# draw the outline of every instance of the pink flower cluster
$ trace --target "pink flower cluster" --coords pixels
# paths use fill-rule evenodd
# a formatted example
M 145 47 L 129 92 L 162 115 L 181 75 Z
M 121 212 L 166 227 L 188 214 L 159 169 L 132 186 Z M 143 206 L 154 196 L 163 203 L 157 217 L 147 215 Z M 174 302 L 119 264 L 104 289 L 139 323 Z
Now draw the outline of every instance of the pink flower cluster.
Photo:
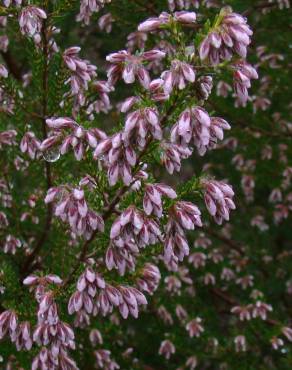
M 181 160 L 184 159 L 188 158 L 192 154 L 192 150 L 190 148 L 178 144 L 168 143 L 163 142 L 161 145 L 162 152 L 161 155 L 161 162 L 166 168 L 169 174 L 173 174 L 175 172 L 173 171 L 180 172 L 181 168 Z
M 35 36 L 41 32 L 42 25 L 42 21 L 47 18 L 45 11 L 37 7 L 33 6 L 28 6 L 24 8 L 21 11 L 19 18 L 19 23 L 21 32 L 23 35 L 27 35 L 31 37 Z
M 196 13 L 192 12 L 184 11 L 179 11 L 174 13 L 171 15 L 166 12 L 161 13 L 158 17 L 149 18 L 138 26 L 138 31 L 143 32 L 148 32 L 157 31 L 168 25 L 172 22 L 176 22 L 183 25 L 192 25 L 196 20 Z
M 204 197 L 206 206 L 209 212 L 214 218 L 216 222 L 220 225 L 222 224 L 223 220 L 228 221 L 229 217 L 230 210 L 235 210 L 235 205 L 233 199 L 234 193 L 231 186 L 223 182 L 215 181 L 208 181 L 204 180 L 202 184 L 204 191 Z
M 44 152 L 57 147 L 57 149 L 62 156 L 69 151 L 70 147 L 73 149 L 76 160 L 78 161 L 82 160 L 88 148 L 96 148 L 99 141 L 106 139 L 107 135 L 102 131 L 96 128 L 86 130 L 75 121 L 73 119 L 66 117 L 60 117 L 58 118 L 50 118 L 46 120 L 47 126 L 52 130 L 49 137 L 42 142 L 39 149 Z M 31 150 L 39 144 L 33 142 L 33 147 Z M 34 139 L 30 137 L 30 141 Z M 67 134 L 69 130 L 70 134 Z M 24 144 L 24 149 L 26 149 Z
M 170 94 L 175 87 L 181 90 L 185 89 L 188 82 L 192 83 L 195 81 L 196 75 L 194 68 L 189 64 L 179 60 L 175 59 L 171 61 L 171 65 L 170 70 L 164 71 L 161 76 L 164 81 L 163 87 L 166 94 Z
M 64 51 L 63 55 L 63 59 L 66 66 L 70 71 L 71 75 L 65 83 L 70 84 L 71 90 L 70 92 L 71 96 L 75 97 L 75 109 L 80 106 L 83 106 L 85 103 L 85 97 L 84 93 L 88 88 L 88 84 L 97 76 L 96 71 L 97 67 L 93 65 L 87 60 L 83 60 L 78 57 L 80 51 L 80 47 L 70 47 Z M 68 95 L 66 93 L 65 97 Z
M 159 123 L 159 118 L 157 109 L 148 107 L 147 108 L 143 108 L 130 113 L 127 116 L 123 133 L 123 140 L 126 145 L 132 144 L 133 145 L 138 146 L 139 149 L 143 149 L 146 145 L 149 134 L 156 140 L 161 140 L 162 136 L 162 130 Z
M 202 42 L 199 51 L 201 60 L 208 59 L 211 65 L 216 65 L 223 61 L 232 59 L 233 53 L 236 53 L 243 58 L 245 58 L 247 54 L 247 48 L 251 41 L 250 37 L 253 33 L 247 24 L 247 21 L 241 15 L 232 12 L 231 8 L 227 7 L 222 9 L 219 15 L 215 26 Z
M 166 235 L 164 243 L 164 261 L 168 268 L 172 270 L 177 270 L 178 264 L 179 261 L 183 261 L 184 257 L 189 254 L 189 247 L 187 239 L 184 230 L 194 230 L 195 227 L 202 227 L 201 213 L 197 206 L 189 202 L 183 201 L 178 201 L 169 211 L 169 220 L 166 226 L 165 231 Z
M 121 246 L 128 242 L 134 241 L 136 245 L 140 248 L 157 243 L 160 239 L 161 235 L 160 229 L 157 223 L 153 219 L 145 217 L 145 215 L 135 207 L 131 206 L 124 211 L 122 213 L 114 222 L 112 225 L 110 233 L 110 237 L 116 245 Z
M 248 99 L 248 90 L 251 86 L 251 79 L 258 79 L 258 75 L 256 69 L 252 66 L 244 61 L 242 61 L 237 63 L 233 66 L 235 70 L 234 75 L 234 90 L 240 104 L 241 105 L 245 105 Z
M 90 23 L 90 19 L 93 14 L 100 11 L 105 5 L 111 2 L 111 0 L 80 0 L 80 8 L 79 13 L 76 18 L 78 22 L 83 22 L 84 24 L 89 25 Z
M 187 109 L 181 113 L 177 123 L 172 127 L 171 134 L 171 141 L 174 143 L 179 144 L 186 147 L 192 140 L 200 155 L 204 155 L 208 149 L 213 147 L 217 143 L 217 139 L 222 140 L 224 135 L 223 130 L 230 129 L 230 126 L 224 119 L 216 117 L 210 117 L 208 113 L 201 107 L 195 107 Z
M 40 153 L 41 143 L 36 137 L 34 133 L 34 132 L 29 131 L 25 133 L 20 143 L 20 148 L 22 153 L 27 153 L 30 158 L 33 159 L 37 158 L 38 154 Z
M 198 8 L 200 4 L 200 0 L 168 0 L 168 5 L 170 10 L 173 11 L 176 9 L 181 9 L 179 10 L 186 9 L 188 10 L 191 7 Z
M 163 195 L 171 199 L 175 199 L 177 196 L 176 192 L 169 186 L 168 186 L 164 184 L 146 184 L 145 189 L 145 194 L 143 200 L 143 206 L 144 210 L 147 215 L 151 215 L 153 213 L 156 217 L 161 218 L 163 210 L 162 205 L 162 198 L 161 200 L 162 195 Z
M 74 333 L 70 326 L 59 319 L 57 304 L 54 299 L 54 292 L 46 288 L 48 283 L 60 285 L 62 281 L 57 275 L 49 275 L 39 279 L 36 275 L 31 275 L 26 278 L 23 283 L 31 288 L 31 290 L 35 290 L 35 296 L 38 303 L 38 311 L 37 313 L 38 321 L 33 333 L 33 341 L 42 347 L 39 353 L 34 359 L 32 363 L 32 369 L 35 370 L 39 369 L 41 370 L 50 369 L 55 370 L 59 368 L 63 368 L 78 369 L 73 359 L 69 356 L 68 351 L 70 349 L 75 349 Z
M 77 284 L 77 289 L 70 298 L 68 305 L 68 311 L 70 315 L 76 312 L 75 325 L 83 327 L 89 324 L 89 315 L 93 315 L 95 316 L 99 313 L 105 316 L 111 313 L 114 307 L 118 308 L 121 315 L 125 319 L 130 315 L 136 318 L 138 317 L 139 309 L 139 305 L 146 305 L 147 301 L 144 295 L 137 289 L 133 287 L 129 287 L 120 285 L 116 287 L 106 283 L 103 278 L 90 267 L 87 267 L 84 273 L 79 278 Z
M 147 262 L 140 273 L 140 276 L 137 281 L 137 286 L 139 290 L 144 291 L 149 294 L 152 295 L 157 289 L 159 285 L 161 277 L 160 271 L 156 265 Z
M 100 349 L 94 352 L 94 353 L 96 360 L 96 365 L 98 369 L 109 370 L 113 370 L 120 369 L 120 367 L 115 361 L 111 359 L 111 352 L 108 350 Z
M 8 131 L 4 131 L 0 132 L 0 150 L 4 148 L 3 147 L 4 145 L 11 146 L 16 145 L 16 138 L 17 134 L 16 130 L 6 130 Z
M 116 184 L 119 178 L 123 181 L 126 186 L 130 185 L 133 179 L 132 170 L 131 170 L 136 164 L 137 160 L 137 156 L 131 145 L 126 145 L 124 141 L 122 133 L 117 133 L 112 136 L 101 141 L 96 147 L 94 153 L 94 158 L 102 161 L 107 170 L 109 184 L 112 186 Z
M 45 202 L 48 203 L 55 202 L 55 209 L 54 211 L 56 216 L 61 218 L 62 221 L 68 223 L 73 233 L 78 236 L 82 236 L 89 240 L 93 232 L 97 230 L 103 233 L 104 227 L 104 222 L 101 216 L 94 211 L 88 208 L 85 198 L 84 190 L 81 188 L 76 188 L 72 189 L 61 186 L 50 188 L 45 198 Z
M 145 67 L 144 63 L 149 62 L 158 61 L 165 57 L 165 53 L 159 50 L 154 49 L 138 54 L 140 55 L 133 55 L 125 50 L 120 51 L 116 53 L 113 53 L 107 56 L 106 60 L 111 63 L 111 65 L 108 71 L 108 80 L 110 85 L 114 85 L 121 77 L 125 83 L 130 84 L 135 82 L 136 77 L 139 82 L 145 89 L 149 89 L 150 80 L 150 76 L 148 71 Z

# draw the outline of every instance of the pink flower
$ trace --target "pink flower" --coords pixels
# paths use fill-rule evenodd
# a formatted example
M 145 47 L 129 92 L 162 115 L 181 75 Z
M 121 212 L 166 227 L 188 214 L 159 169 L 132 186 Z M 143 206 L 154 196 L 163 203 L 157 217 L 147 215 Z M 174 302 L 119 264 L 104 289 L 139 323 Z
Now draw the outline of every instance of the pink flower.
M 24 8 L 23 8 L 20 14 L 19 19 L 19 23 L 21 32 L 24 36 L 26 34 L 29 36 L 33 36 L 41 32 L 42 22 L 42 20 L 47 18 L 45 11 L 37 7 L 33 6 L 28 6 Z
M 155 49 L 138 54 L 140 55 L 131 55 L 127 50 L 122 50 L 116 53 L 113 53 L 107 56 L 106 60 L 112 64 L 108 71 L 108 79 L 110 84 L 113 85 L 119 80 L 117 79 L 123 78 L 124 82 L 128 84 L 134 83 L 136 78 L 137 78 L 139 82 L 145 89 L 149 89 L 150 80 L 150 76 L 147 70 L 144 65 L 145 62 L 150 62 L 160 60 L 165 57 L 165 53 L 159 50 Z
M 172 275 L 168 276 L 164 279 L 165 286 L 165 290 L 171 294 L 172 295 L 180 295 L 181 293 L 182 283 L 180 279 L 176 276 Z
M 127 36 L 127 43 L 126 45 L 129 51 L 133 51 L 136 49 L 140 49 L 140 50 L 145 48 L 145 44 L 147 40 L 148 36 L 147 33 L 143 32 L 136 31 L 131 33 Z
M 198 363 L 197 357 L 196 356 L 192 356 L 188 358 L 186 362 L 186 366 L 191 370 L 193 370 L 197 367 Z
M 5 35 L 1 35 L 0 38 L 0 50 L 4 52 L 6 52 L 8 48 L 9 42 L 9 40 L 7 36 Z
M 188 9 L 191 7 L 198 8 L 200 4 L 200 0 L 168 0 L 168 5 L 170 10 L 173 11 L 177 8 L 178 9 L 182 10 L 183 9 Z
M 151 97 L 154 101 L 161 102 L 165 101 L 169 99 L 169 94 L 165 91 L 164 86 L 164 81 L 162 78 L 158 78 L 151 81 L 149 87 L 149 91 L 151 95 Z
M 188 322 L 186 326 L 186 329 L 189 333 L 190 338 L 195 337 L 193 336 L 199 337 L 204 330 L 203 326 L 201 325 L 202 319 L 198 317 L 197 318 L 192 320 L 193 321 Z
M 216 92 L 218 96 L 222 96 L 222 97 L 226 98 L 231 91 L 232 91 L 232 87 L 227 83 L 226 82 L 221 80 L 221 81 L 218 82 L 217 87 L 217 88 Z
M 117 104 L 117 106 L 120 112 L 125 113 L 127 113 L 133 106 L 141 101 L 141 99 L 140 97 L 132 96 L 130 97 L 129 97 L 123 101 Z
M 193 107 L 182 112 L 176 124 L 171 128 L 171 142 L 185 146 L 187 146 L 192 140 L 200 155 L 204 155 L 208 149 L 212 149 L 216 144 L 218 140 L 222 140 L 224 136 L 224 129 L 230 129 L 230 125 L 223 119 L 218 117 L 210 117 L 208 113 L 201 107 Z
M 270 340 L 272 346 L 274 350 L 277 350 L 284 345 L 284 341 L 282 339 L 275 336 L 273 336 Z
M 112 29 L 112 24 L 114 21 L 114 19 L 111 13 L 107 13 L 99 18 L 98 23 L 99 27 L 102 31 L 104 30 L 107 32 L 105 33 L 110 33 Z
M 81 161 L 86 151 L 89 147 L 95 148 L 100 140 L 103 140 L 107 137 L 105 133 L 100 130 L 96 128 L 86 130 L 75 121 L 71 118 L 65 117 L 56 118 L 52 117 L 47 119 L 46 122 L 47 126 L 52 129 L 51 135 L 41 143 L 40 148 L 41 151 L 46 151 L 52 148 L 57 147 L 61 154 L 63 155 L 67 153 L 70 147 L 73 149 L 76 160 Z M 69 130 L 70 134 L 67 133 Z
M 16 334 L 18 327 L 18 320 L 17 316 L 14 311 L 10 310 L 6 310 L 0 314 L 0 339 L 3 339 L 6 334 L 9 333 L 10 337 L 13 338 Z
M 191 149 L 182 145 L 175 144 L 169 143 L 162 143 L 161 145 L 162 151 L 161 156 L 161 160 L 162 164 L 166 167 L 166 169 L 170 175 L 174 173 L 174 171 L 180 172 L 181 166 L 181 160 L 184 159 L 188 158 L 192 153 Z
M 4 253 L 15 254 L 17 250 L 18 247 L 19 249 L 22 245 L 22 242 L 18 239 L 14 237 L 15 236 L 8 234 L 10 235 L 7 235 L 3 245 L 3 249 Z
M 282 329 L 282 333 L 288 340 L 288 341 L 292 342 L 292 328 L 288 327 L 283 327 Z
M 239 102 L 241 105 L 245 105 L 248 99 L 248 90 L 251 86 L 251 79 L 258 79 L 258 75 L 256 69 L 249 64 L 244 61 L 242 61 L 233 65 L 234 70 L 235 68 L 234 77 L 234 90 Z
M 234 271 L 228 268 L 223 268 L 222 272 L 220 277 L 221 277 L 222 280 L 230 281 L 234 279 L 235 278 L 235 274 Z
M 162 195 L 166 196 L 171 199 L 176 199 L 177 195 L 174 190 L 170 187 L 164 184 L 146 184 L 145 189 L 145 194 L 143 200 L 143 207 L 146 214 L 149 215 L 153 213 L 158 217 L 162 217 L 162 211 L 163 213 L 162 205 L 162 201 L 161 197 Z
M 12 146 L 17 144 L 15 139 L 17 135 L 17 131 L 15 130 L 6 130 L 8 131 L 4 131 L 0 132 L 0 149 L 2 149 L 4 145 Z
M 195 108 L 188 109 L 182 112 L 177 123 L 172 127 L 171 134 L 171 141 L 175 143 L 180 143 L 183 145 L 187 145 L 193 139 L 195 145 L 208 145 L 210 141 L 210 131 L 211 119 L 207 112 L 203 108 L 199 107 L 193 107 Z
M 181 24 L 186 25 L 190 25 L 196 21 L 196 14 L 195 12 L 183 11 L 178 11 L 174 13 L 174 20 Z
M 161 26 L 166 24 L 168 23 L 170 19 L 170 15 L 168 13 L 164 12 L 157 17 L 150 18 L 143 22 L 138 26 L 138 31 L 143 32 L 149 32 L 158 30 Z
M 157 314 L 160 320 L 162 320 L 165 325 L 173 325 L 174 323 L 174 321 L 170 312 L 162 305 L 158 307 Z
M 233 199 L 234 193 L 231 186 L 230 186 L 225 183 L 217 181 L 212 181 L 204 180 L 202 183 L 204 190 L 204 197 L 206 206 L 209 212 L 215 219 L 216 223 L 222 224 L 223 220 L 229 221 L 229 214 L 230 210 L 235 210 L 235 205 Z
M 55 216 L 60 217 L 62 221 L 68 223 L 73 233 L 79 236 L 84 236 L 87 240 L 91 238 L 92 233 L 96 230 L 103 232 L 104 228 L 104 222 L 100 215 L 99 215 L 89 208 L 85 199 L 84 191 L 80 188 L 68 189 L 64 186 L 59 186 L 61 187 L 50 188 L 45 199 L 46 204 L 53 202 L 56 204 L 54 210 Z
M 93 13 L 96 13 L 100 11 L 105 5 L 105 4 L 109 4 L 112 0 L 81 0 L 80 3 L 80 8 L 79 13 L 76 18 L 78 22 L 85 22 L 83 23 L 87 25 L 90 23 L 90 19 Z
M 74 46 L 76 47 L 71 47 L 65 50 L 63 54 L 63 60 L 66 66 L 70 71 L 71 75 L 65 83 L 68 84 L 69 82 L 71 88 L 70 95 L 75 97 L 74 105 L 75 111 L 80 106 L 84 106 L 86 99 L 84 94 L 87 89 L 88 91 L 88 85 L 97 75 L 96 71 L 97 67 L 93 65 L 87 60 L 83 60 L 78 57 L 78 53 L 81 51 L 80 47 Z M 66 96 L 69 94 L 65 94 L 65 98 Z
M 89 116 L 89 120 L 93 120 L 94 116 L 93 117 L 93 112 L 100 113 L 100 112 L 107 113 L 112 108 L 111 105 L 109 97 L 109 93 L 113 91 L 114 89 L 113 87 L 109 85 L 107 81 L 96 81 L 92 83 L 92 88 L 98 93 L 99 99 L 96 100 L 89 104 L 87 110 L 86 108 L 86 112 Z
M 242 289 L 247 289 L 248 287 L 252 287 L 254 284 L 253 279 L 254 281 L 254 277 L 251 275 L 248 275 L 241 277 L 236 280 L 236 284 L 241 285 Z
M 140 291 L 144 291 L 151 295 L 156 291 L 158 287 L 160 282 L 161 276 L 160 272 L 157 266 L 150 263 L 146 263 L 141 272 L 139 277 L 137 281 L 137 287 L 138 287 Z
M 69 300 L 68 306 L 68 310 L 69 314 L 73 314 L 75 312 L 79 315 L 76 317 L 83 315 L 87 316 L 88 314 L 92 314 L 94 310 L 94 300 L 98 293 L 98 290 L 103 289 L 107 286 L 104 280 L 99 274 L 95 272 L 93 268 L 88 266 L 85 270 L 80 276 L 77 282 L 77 289 L 71 296 Z M 78 320 L 74 322 L 76 326 L 83 326 Z
M 94 353 L 96 360 L 96 365 L 98 369 L 111 370 L 115 370 L 120 369 L 120 367 L 115 361 L 111 359 L 111 352 L 107 350 L 101 349 L 98 350 L 94 352 Z
M 40 151 L 41 143 L 36 137 L 34 133 L 29 131 L 25 133 L 20 143 L 20 148 L 22 153 L 27 153 L 31 159 L 35 159 L 37 155 Z
M 260 301 L 257 301 L 253 308 L 252 314 L 253 318 L 255 318 L 259 317 L 263 320 L 266 320 L 267 316 L 267 313 L 272 311 L 273 310 L 271 305 L 265 303 Z
M 242 177 L 241 181 L 241 185 L 247 202 L 249 203 L 253 201 L 254 199 L 254 194 L 255 182 L 253 176 L 251 175 L 244 174 Z
M 163 12 L 157 17 L 150 18 L 143 22 L 138 26 L 138 31 L 143 32 L 148 32 L 157 31 L 162 28 L 162 26 L 168 25 L 169 24 L 173 21 L 177 22 L 183 25 L 188 25 L 193 24 L 196 20 L 196 13 L 192 12 L 184 11 L 179 11 L 171 15 L 166 12 Z
M 164 356 L 168 361 L 170 357 L 171 357 L 171 355 L 175 353 L 176 350 L 174 345 L 171 341 L 167 340 L 164 340 L 161 344 L 159 350 L 159 354 Z
M 160 238 L 161 233 L 159 227 L 155 221 L 149 218 L 146 218 L 143 213 L 139 211 L 133 206 L 132 206 L 122 212 L 122 213 L 113 223 L 111 228 L 110 237 L 116 244 L 121 246 L 130 241 L 134 240 L 138 247 L 140 248 L 157 243 Z
M 187 311 L 185 309 L 182 305 L 178 304 L 175 309 L 176 315 L 182 324 L 186 319 L 187 319 L 188 315 Z
M 234 338 L 234 340 L 235 348 L 236 352 L 245 352 L 247 349 L 246 343 L 246 339 L 245 336 L 241 335 L 239 335 Z
M 139 311 L 138 307 L 141 305 L 147 305 L 147 301 L 146 298 L 143 293 L 136 289 L 137 288 L 120 286 L 118 287 L 120 294 L 121 292 L 121 300 L 119 305 L 119 309 L 120 313 L 125 320 L 127 318 L 129 314 L 133 316 L 134 318 L 138 318 Z
M 99 12 L 105 5 L 111 2 L 111 0 L 81 0 L 80 3 L 80 8 L 79 13 L 76 18 L 78 22 L 82 22 L 86 25 L 89 25 L 92 14 Z
M 213 85 L 213 80 L 211 76 L 201 76 L 197 81 L 198 90 L 197 94 L 199 99 L 203 100 L 207 100 L 212 91 Z
M 11 338 L 11 341 L 15 343 L 17 350 L 20 351 L 24 349 L 28 351 L 32 348 L 32 343 L 31 332 L 30 323 L 26 321 L 21 323 L 20 323 L 17 331 L 15 331 Z
M 105 258 L 105 262 L 108 270 L 117 269 L 119 274 L 124 277 L 126 270 L 131 271 L 135 270 L 136 261 L 136 257 L 139 253 L 139 249 L 133 241 L 127 241 L 129 242 L 123 243 L 122 247 L 114 244 L 116 243 L 111 243 L 106 252 Z
M 116 184 L 119 178 L 121 178 L 125 185 L 130 185 L 133 179 L 132 172 L 131 168 L 136 166 L 137 156 L 131 145 L 126 145 L 123 139 L 123 133 L 118 133 L 110 137 L 101 141 L 96 147 L 94 153 L 94 158 L 102 160 L 103 164 L 107 168 L 108 178 L 109 184 L 112 186 Z
M 162 136 L 162 130 L 159 123 L 159 118 L 157 109 L 148 107 L 146 108 L 142 108 L 131 113 L 127 115 L 127 116 L 123 133 L 123 140 L 127 145 L 132 144 L 136 144 L 141 150 L 145 147 L 147 138 L 149 133 L 155 140 L 161 140 Z
M 196 252 L 196 253 L 191 254 L 188 259 L 188 262 L 196 269 L 201 268 L 199 267 L 203 267 L 206 265 L 206 261 L 207 257 L 204 253 L 200 252 Z
M 3 78 L 7 78 L 8 76 L 8 71 L 6 67 L 4 65 L 0 64 L 0 79 L 1 77 Z
M 58 276 L 53 274 L 51 274 L 41 277 L 34 275 L 30 275 L 26 277 L 23 281 L 23 284 L 29 286 L 30 290 L 32 290 L 40 286 L 42 286 L 44 287 L 49 284 L 61 285 L 63 283 L 62 279 Z
M 189 247 L 184 230 L 194 230 L 195 226 L 200 227 L 202 226 L 201 218 L 200 217 L 201 213 L 198 208 L 198 207 L 189 202 L 181 201 L 175 204 L 170 210 L 169 220 L 166 226 L 166 235 L 164 245 L 164 261 L 168 267 L 172 270 L 177 270 L 178 261 L 182 261 L 189 253 Z
M 93 329 L 90 331 L 89 338 L 91 343 L 93 347 L 96 347 L 98 344 L 101 345 L 103 344 L 103 339 L 101 334 L 99 330 L 95 329 Z
M 3 0 L 3 5 L 6 7 L 8 7 L 12 5 L 16 6 L 20 6 L 22 4 L 22 0 Z
M 6 214 L 4 212 L 0 211 L 0 229 L 2 229 L 6 228 L 9 224 Z
M 53 292 L 44 290 L 38 301 L 39 302 L 38 311 L 38 322 L 33 333 L 33 341 L 37 343 L 40 346 L 44 346 L 39 353 L 34 359 L 32 365 L 32 369 L 39 369 L 50 368 L 54 369 L 56 366 L 62 368 L 68 368 L 69 364 L 71 369 L 77 370 L 77 367 L 73 359 L 69 357 L 68 350 L 71 349 L 75 349 L 74 333 L 69 325 L 60 320 L 58 312 L 58 308 L 54 298 Z
M 266 231 L 269 229 L 269 225 L 266 223 L 265 222 L 264 217 L 261 215 L 257 215 L 252 218 L 250 223 L 252 227 L 253 226 L 256 226 L 261 232 Z
M 215 65 L 219 64 L 222 61 L 231 59 L 234 53 L 236 53 L 245 59 L 247 52 L 247 48 L 251 41 L 250 37 L 253 33 L 247 24 L 247 22 L 241 15 L 232 12 L 231 8 L 226 7 L 221 10 L 220 15 L 222 18 L 220 23 L 213 28 L 211 33 L 208 34 L 199 47 L 199 52 L 201 60 L 209 59 L 210 64 Z
M 194 83 L 196 75 L 193 67 L 185 62 L 180 61 L 175 59 L 171 61 L 171 69 L 162 73 L 161 77 L 164 81 L 164 90 L 166 94 L 170 94 L 175 87 L 181 90 L 186 87 L 187 82 Z
M 250 320 L 251 318 L 252 305 L 249 305 L 245 306 L 236 306 L 231 309 L 231 313 L 233 313 L 239 316 L 239 319 L 242 321 L 246 320 Z

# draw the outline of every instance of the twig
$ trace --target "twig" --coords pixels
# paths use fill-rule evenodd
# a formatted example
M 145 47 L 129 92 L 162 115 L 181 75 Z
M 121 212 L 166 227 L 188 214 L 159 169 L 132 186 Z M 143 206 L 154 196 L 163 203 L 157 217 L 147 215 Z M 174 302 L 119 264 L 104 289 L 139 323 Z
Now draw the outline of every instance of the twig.
M 203 229 L 205 232 L 216 239 L 220 240 L 221 241 L 225 244 L 227 245 L 238 252 L 241 256 L 244 256 L 245 254 L 243 250 L 242 251 L 242 246 L 233 240 L 221 235 L 215 231 L 210 228 L 207 227 Z
M 42 84 L 43 91 L 42 110 L 42 121 L 43 139 L 46 139 L 48 135 L 47 134 L 46 120 L 48 107 L 48 58 L 49 54 L 48 45 L 48 39 L 46 25 L 47 27 L 47 21 L 46 18 L 43 22 L 42 33 L 43 45 L 44 67 L 43 71 Z M 52 220 L 52 205 L 49 203 L 47 206 L 47 213 L 44 228 L 41 235 L 32 252 L 28 257 L 25 262 L 22 269 L 22 276 L 29 271 L 31 265 L 38 254 L 43 245 L 47 239 L 50 231 Z M 52 182 L 51 167 L 49 162 L 45 161 L 45 169 L 46 175 L 47 189 L 51 188 Z
M 257 4 L 247 9 L 247 10 L 242 13 L 243 16 L 247 16 L 251 14 L 254 10 L 261 10 L 267 8 L 271 8 L 277 6 L 277 4 L 276 3 L 272 3 L 268 2 L 268 3 Z

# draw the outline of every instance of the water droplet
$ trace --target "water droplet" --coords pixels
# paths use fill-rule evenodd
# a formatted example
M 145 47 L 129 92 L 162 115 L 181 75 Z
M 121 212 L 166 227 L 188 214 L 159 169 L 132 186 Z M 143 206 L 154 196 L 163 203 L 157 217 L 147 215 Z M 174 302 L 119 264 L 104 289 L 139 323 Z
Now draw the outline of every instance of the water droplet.
M 51 162 L 52 163 L 57 161 L 60 157 L 60 153 L 59 148 L 51 148 L 43 152 L 43 157 L 47 162 Z

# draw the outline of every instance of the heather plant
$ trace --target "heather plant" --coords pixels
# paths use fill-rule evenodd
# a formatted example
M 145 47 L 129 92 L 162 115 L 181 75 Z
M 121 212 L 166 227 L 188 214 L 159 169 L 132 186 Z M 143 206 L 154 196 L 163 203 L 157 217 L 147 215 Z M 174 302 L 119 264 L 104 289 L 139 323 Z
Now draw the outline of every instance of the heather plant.
M 0 357 L 2 369 L 156 369 L 291 369 L 291 297 L 292 293 L 290 235 L 292 202 L 291 127 L 288 116 L 291 105 L 287 88 L 289 56 L 286 33 L 290 26 L 289 1 L 249 1 L 93 0 L 68 1 L 64 0 L 16 1 L 3 0 L 0 6 L 0 102 L 0 144 L 1 158 L 0 187 Z M 272 23 L 284 32 L 275 32 Z

